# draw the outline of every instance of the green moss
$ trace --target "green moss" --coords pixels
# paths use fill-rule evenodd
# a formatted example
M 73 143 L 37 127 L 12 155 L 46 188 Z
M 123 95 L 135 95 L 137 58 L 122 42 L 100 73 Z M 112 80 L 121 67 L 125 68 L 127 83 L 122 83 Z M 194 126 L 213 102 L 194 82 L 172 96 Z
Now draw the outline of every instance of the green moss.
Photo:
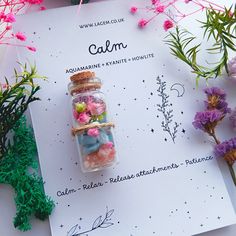
M 0 87 L 0 184 L 7 184 L 11 185 L 15 192 L 16 215 L 14 219 L 14 226 L 23 231 L 29 230 L 31 227 L 29 220 L 32 215 L 42 220 L 46 219 L 51 213 L 54 207 L 54 202 L 49 197 L 45 195 L 43 187 L 43 182 L 38 173 L 37 149 L 32 129 L 26 125 L 26 120 L 23 115 L 30 103 L 40 99 L 34 96 L 40 88 L 37 84 L 34 84 L 34 79 L 43 78 L 37 74 L 36 67 L 32 65 L 28 71 L 26 64 L 24 65 L 20 74 L 15 69 L 15 83 L 11 85 L 9 84 L 7 78 L 5 88 Z
M 14 219 L 14 226 L 23 231 L 29 230 L 31 226 L 29 222 L 30 217 L 33 215 L 41 220 L 45 220 L 51 213 L 54 207 L 54 203 L 50 198 L 45 195 L 43 188 L 43 183 L 42 179 L 38 175 L 38 165 L 36 157 L 37 155 L 37 151 L 34 137 L 31 128 L 27 127 L 25 118 L 23 116 L 16 124 L 13 128 L 14 133 L 13 136 L 13 140 L 12 144 L 9 144 L 7 150 L 4 154 L 0 161 L 0 183 L 7 184 L 11 185 L 15 191 L 16 215 Z

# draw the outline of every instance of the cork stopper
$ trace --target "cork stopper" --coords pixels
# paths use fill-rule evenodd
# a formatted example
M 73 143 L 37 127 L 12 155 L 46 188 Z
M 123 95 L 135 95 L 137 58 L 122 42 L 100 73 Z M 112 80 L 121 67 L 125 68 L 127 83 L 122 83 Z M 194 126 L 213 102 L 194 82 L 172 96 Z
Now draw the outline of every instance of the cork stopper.
M 71 76 L 70 79 L 72 82 L 77 83 L 83 83 L 85 81 L 95 77 L 95 73 L 90 71 L 82 71 L 84 72 L 80 72 Z
M 73 75 L 70 78 L 71 82 L 69 83 L 68 88 L 71 95 L 75 94 L 76 93 L 87 92 L 85 91 L 100 89 L 102 85 L 101 81 L 99 78 L 95 77 L 95 73 L 90 71 L 84 71 Z

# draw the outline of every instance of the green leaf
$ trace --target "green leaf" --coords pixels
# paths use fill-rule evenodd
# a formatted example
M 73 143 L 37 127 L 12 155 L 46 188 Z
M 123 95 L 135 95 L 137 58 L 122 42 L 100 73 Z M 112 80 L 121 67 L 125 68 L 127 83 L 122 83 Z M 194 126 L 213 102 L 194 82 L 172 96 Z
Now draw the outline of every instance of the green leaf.
M 202 77 L 206 79 L 206 82 L 210 78 L 219 76 L 222 72 L 224 67 L 228 73 L 227 65 L 229 50 L 236 51 L 235 41 L 236 37 L 236 4 L 227 9 L 226 7 L 224 12 L 220 12 L 211 8 L 206 10 L 206 21 L 200 21 L 201 27 L 204 31 L 204 35 L 203 39 L 208 41 L 213 40 L 214 42 L 211 48 L 206 49 L 207 53 L 213 54 L 220 53 L 221 55 L 220 60 L 212 64 L 217 65 L 212 68 L 206 67 L 197 63 L 197 55 L 200 50 L 201 44 L 196 45 L 191 47 L 190 45 L 194 42 L 195 37 L 188 32 L 177 27 L 175 32 L 170 33 L 168 36 L 168 41 L 167 43 L 169 46 L 172 54 L 190 66 L 193 73 L 197 75 L 196 82 Z M 233 8 L 234 10 L 232 15 L 231 13 Z

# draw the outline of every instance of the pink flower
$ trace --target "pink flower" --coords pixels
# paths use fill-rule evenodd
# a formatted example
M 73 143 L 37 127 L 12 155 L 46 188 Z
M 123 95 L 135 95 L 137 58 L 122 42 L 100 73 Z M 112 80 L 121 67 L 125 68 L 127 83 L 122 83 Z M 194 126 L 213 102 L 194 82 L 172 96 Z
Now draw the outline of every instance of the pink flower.
M 5 29 L 7 30 L 11 30 L 12 28 L 11 24 L 10 26 L 9 24 L 8 27 L 7 25 Z
M 134 6 L 130 8 L 130 12 L 133 14 L 135 14 L 137 12 L 138 8 Z
M 157 13 L 163 13 L 165 9 L 165 6 L 163 5 L 158 5 L 155 10 Z
M 99 135 L 99 130 L 96 128 L 92 128 L 88 130 L 87 133 L 89 136 L 96 137 Z
M 4 11 L 0 12 L 0 20 L 3 19 L 5 19 L 6 16 L 4 12 L 2 12 Z
M 6 14 L 4 18 L 4 22 L 11 23 L 15 22 L 16 21 L 15 16 L 11 13 L 7 13 L 9 14 Z
M 46 7 L 45 6 L 41 6 L 40 9 L 42 11 L 46 10 Z
M 9 87 L 9 85 L 5 83 L 1 84 L 0 82 L 0 88 L 3 87 L 1 88 L 5 89 Z
M 25 0 L 25 2 L 27 2 L 31 4 L 40 4 L 44 1 L 42 0 Z
M 101 103 L 89 102 L 87 104 L 87 110 L 93 115 L 100 115 L 105 112 L 106 108 L 106 106 L 104 102 Z
M 35 47 L 27 46 L 27 49 L 32 50 L 30 51 L 36 52 L 36 48 Z
M 90 120 L 91 118 L 87 113 L 83 112 L 84 113 L 80 113 L 77 120 L 80 124 L 87 124 Z
M 160 0 L 151 0 L 151 1 L 153 5 L 161 3 L 160 2 Z
M 173 22 L 169 20 L 165 20 L 163 26 L 164 30 L 166 31 L 174 26 Z
M 22 33 L 21 32 L 17 32 L 15 35 L 15 36 L 18 40 L 25 41 L 26 40 L 26 36 Z
M 140 28 L 144 28 L 148 22 L 148 21 L 144 19 L 140 19 L 138 23 L 138 25 Z
M 79 116 L 78 112 L 74 109 L 73 112 L 73 117 L 77 120 L 78 120 Z

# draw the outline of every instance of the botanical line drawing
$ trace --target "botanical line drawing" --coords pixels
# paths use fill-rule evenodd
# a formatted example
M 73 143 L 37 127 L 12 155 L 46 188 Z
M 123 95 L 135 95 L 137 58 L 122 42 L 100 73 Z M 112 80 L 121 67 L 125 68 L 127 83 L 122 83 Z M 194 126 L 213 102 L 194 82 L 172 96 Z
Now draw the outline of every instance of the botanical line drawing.
M 157 80 L 158 90 L 157 88 L 158 96 L 161 97 L 161 104 L 157 104 L 158 108 L 158 112 L 159 110 L 161 112 L 163 116 L 163 120 L 161 124 L 161 126 L 163 129 L 163 131 L 168 133 L 174 144 L 177 133 L 177 132 L 179 125 L 176 121 L 173 126 L 173 109 L 168 109 L 171 105 L 169 102 L 169 95 L 167 95 L 165 91 L 166 89 L 166 82 L 162 82 L 159 76 L 158 76 L 156 80 Z
M 176 91 L 177 93 L 177 97 L 182 97 L 184 95 L 185 91 L 184 85 L 183 85 L 179 83 L 175 83 L 171 86 L 170 90 L 172 91 Z
M 107 206 L 106 208 L 106 212 L 104 217 L 101 215 L 95 219 L 91 228 L 91 229 L 81 232 L 79 232 L 80 228 L 79 224 L 77 224 L 70 229 L 67 234 L 67 236 L 73 236 L 88 235 L 88 233 L 98 229 L 105 228 L 107 228 L 115 224 L 111 222 L 111 217 L 114 212 L 114 209 L 110 210 L 109 211 Z

